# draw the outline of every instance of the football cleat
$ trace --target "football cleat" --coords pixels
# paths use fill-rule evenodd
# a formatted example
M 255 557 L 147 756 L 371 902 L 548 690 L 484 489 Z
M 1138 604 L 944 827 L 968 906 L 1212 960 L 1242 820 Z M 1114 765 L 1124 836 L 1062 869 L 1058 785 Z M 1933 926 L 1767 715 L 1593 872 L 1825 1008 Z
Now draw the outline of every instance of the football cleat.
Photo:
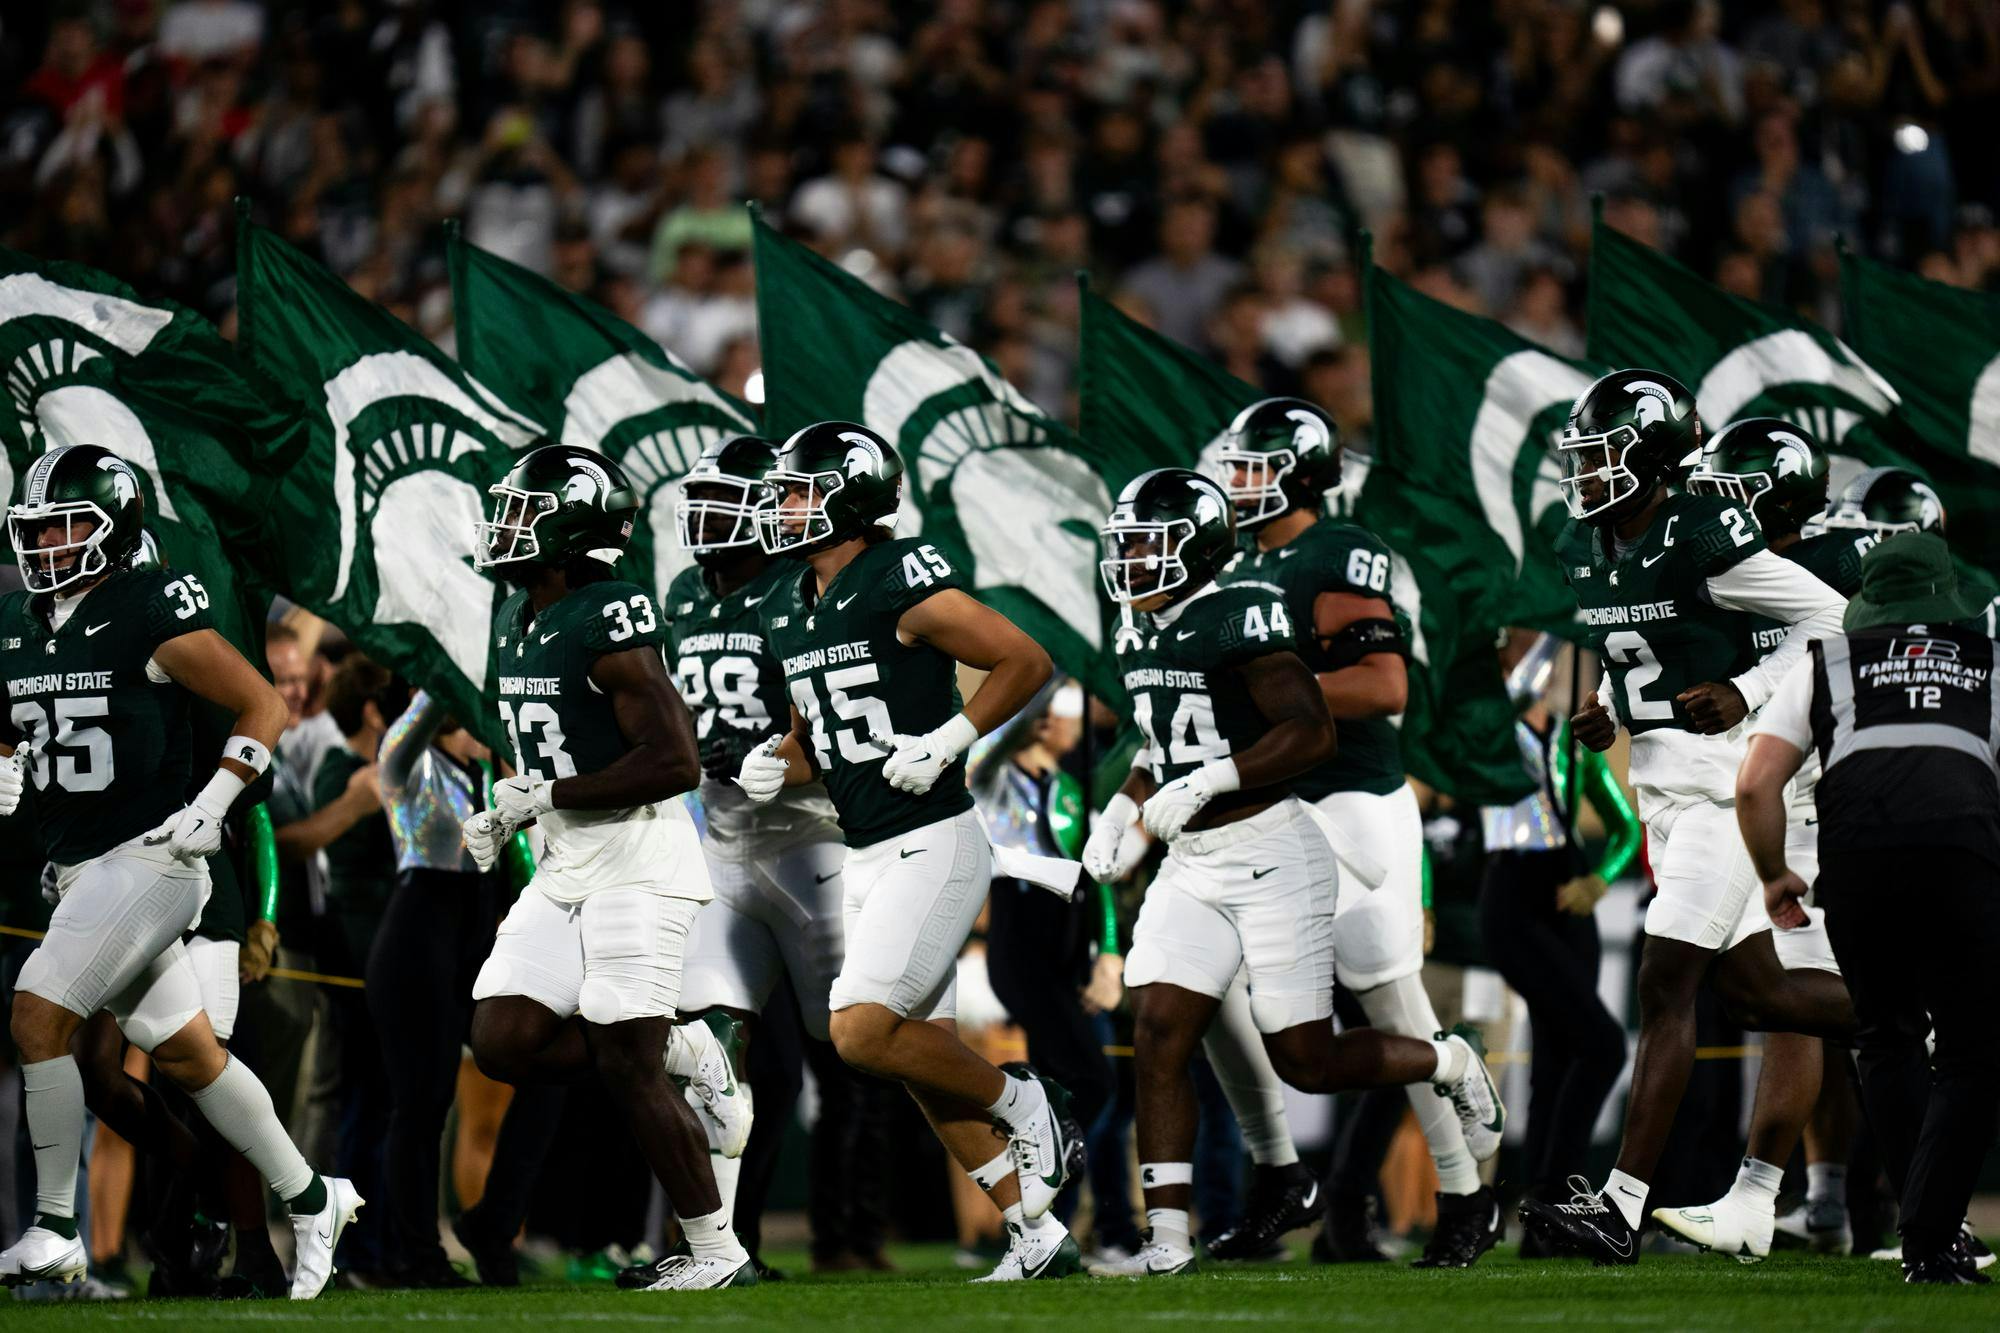
M 1903 1262 L 1904 1282 L 1914 1285 L 1988 1285 L 1992 1281 L 1978 1270 L 1977 1253 L 1986 1248 L 1968 1233 L 1962 1233 L 1948 1250 L 1925 1260 Z
M 1961 1229 L 1966 1249 L 1976 1269 L 1983 1271 L 1997 1262 L 1993 1251 L 1974 1233 L 1968 1220 L 1962 1224 Z M 1902 1261 L 1903 1253 L 1901 1245 L 1871 1251 L 1868 1258 L 1880 1261 Z
M 740 1042 L 740 1023 L 719 1011 L 708 1011 L 698 1021 L 705 1024 L 716 1040 L 700 1044 L 697 1070 L 682 1086 L 687 1100 L 707 1127 L 712 1148 L 726 1158 L 737 1158 L 742 1154 L 752 1128 L 753 1112 L 748 1086 L 737 1081 L 732 1061 Z
M 290 1290 L 291 1300 L 311 1300 L 321 1293 L 334 1273 L 334 1257 L 341 1236 L 365 1202 L 350 1181 L 335 1177 L 322 1177 L 327 1196 L 325 1204 L 319 1212 L 311 1214 L 292 1213 L 291 1220 L 296 1246 L 296 1255 Z
M 1210 1259 L 1225 1262 L 1281 1261 L 1286 1255 L 1283 1240 L 1288 1232 L 1311 1225 L 1320 1209 L 1321 1185 L 1316 1175 L 1300 1162 L 1283 1167 L 1255 1167 L 1242 1217 L 1233 1225 L 1207 1241 L 1203 1247 Z
M 1046 1099 L 1043 1111 L 1026 1133 L 1009 1135 L 1009 1147 L 1014 1157 L 1024 1216 L 1033 1220 L 1045 1216 L 1068 1180 L 1084 1169 L 1084 1147 L 1082 1130 L 1072 1114 L 1070 1094 L 1056 1082 L 1041 1075 L 1025 1062 L 1011 1062 L 1000 1067 L 1003 1073 L 1038 1084 Z
M 34 1282 L 49 1281 L 66 1284 L 81 1282 L 88 1271 L 88 1256 L 81 1235 L 66 1238 L 49 1229 L 37 1225 L 29 1228 L 16 1243 L 0 1253 L 0 1285 L 11 1287 Z
M 1535 1199 L 1523 1200 L 1520 1213 L 1524 1226 L 1538 1232 L 1554 1252 L 1590 1259 L 1599 1266 L 1636 1264 L 1639 1250 L 1639 1231 L 1626 1222 L 1623 1214 L 1581 1176 L 1572 1176 L 1569 1183 L 1574 1195 L 1569 1203 L 1555 1204 Z
M 1482 1255 L 1496 1246 L 1504 1231 L 1502 1214 L 1491 1187 L 1483 1186 L 1471 1194 L 1462 1196 L 1437 1195 L 1437 1224 L 1422 1255 L 1411 1267 L 1422 1269 L 1469 1269 Z
M 755 1267 L 746 1253 L 738 1258 L 674 1254 L 660 1260 L 653 1268 L 653 1280 L 642 1289 L 649 1291 L 694 1290 L 755 1286 L 758 1281 Z
M 1476 1161 L 1484 1163 L 1498 1153 L 1505 1125 L 1506 1113 L 1497 1088 L 1484 1062 L 1477 1031 L 1462 1023 L 1448 1033 L 1438 1032 L 1436 1040 L 1464 1047 L 1466 1061 L 1463 1074 L 1449 1085 L 1433 1085 L 1437 1094 L 1451 1100 L 1457 1113 L 1468 1150 Z
M 1068 1278 L 1082 1270 L 1080 1251 L 1068 1231 L 1059 1224 L 1041 1227 L 1033 1233 L 1008 1222 L 1009 1246 L 998 1264 L 989 1274 L 972 1280 L 979 1283 Z
M 1760 1209 L 1733 1194 L 1728 1194 L 1710 1205 L 1654 1209 L 1653 1219 L 1680 1238 L 1703 1249 L 1737 1258 L 1740 1263 L 1757 1263 L 1768 1257 L 1771 1249 L 1775 1220 L 1774 1210 Z
M 1126 1277 L 1173 1276 L 1197 1271 L 1196 1257 L 1192 1251 L 1158 1241 L 1149 1236 L 1138 1252 L 1119 1262 L 1092 1265 L 1090 1272 L 1094 1277 Z
M 1375 1200 L 1371 1195 L 1348 1199 L 1335 1197 L 1328 1208 L 1321 1231 L 1314 1239 L 1311 1249 L 1312 1262 L 1331 1264 L 1389 1262 L 1389 1256 L 1383 1249 L 1379 1239 L 1375 1213 Z
M 1818 1254 L 1847 1255 L 1852 1253 L 1853 1239 L 1850 1216 L 1844 1204 L 1834 1200 L 1807 1201 L 1775 1219 L 1773 1243 L 1782 1248 L 1803 1247 Z

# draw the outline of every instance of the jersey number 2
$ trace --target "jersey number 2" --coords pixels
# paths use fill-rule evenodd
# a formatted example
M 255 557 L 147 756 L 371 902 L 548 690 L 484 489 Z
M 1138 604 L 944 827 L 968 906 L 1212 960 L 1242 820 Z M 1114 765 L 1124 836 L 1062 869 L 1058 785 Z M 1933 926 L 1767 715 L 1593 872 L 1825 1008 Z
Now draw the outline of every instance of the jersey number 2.
M 1627 629 L 1608 634 L 1605 643 L 1605 657 L 1624 669 L 1625 703 L 1629 721 L 1655 721 L 1672 719 L 1672 702 L 1646 699 L 1643 692 L 1662 675 L 1663 668 L 1654 652 L 1639 633 Z

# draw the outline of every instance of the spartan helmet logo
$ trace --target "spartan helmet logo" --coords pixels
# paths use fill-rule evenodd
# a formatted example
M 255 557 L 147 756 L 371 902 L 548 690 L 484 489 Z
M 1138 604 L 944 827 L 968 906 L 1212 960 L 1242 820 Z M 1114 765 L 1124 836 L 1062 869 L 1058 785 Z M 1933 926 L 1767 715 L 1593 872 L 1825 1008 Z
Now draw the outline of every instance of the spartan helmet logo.
M 883 460 L 880 449 L 872 439 L 858 432 L 843 432 L 837 437 L 851 444 L 843 461 L 843 473 L 849 477 L 863 476 L 878 468 Z
M 1798 436 L 1773 430 L 1770 436 L 1781 443 L 1775 459 L 1775 473 L 1778 478 L 1810 474 L 1812 465 L 1812 452 L 1810 446 Z
M 1672 393 L 1655 381 L 1633 381 L 1625 388 L 1639 400 L 1635 405 L 1634 412 L 1639 428 L 1643 430 L 1670 418 L 1677 419 L 1681 414 L 1676 410 Z
M 97 466 L 101 470 L 111 474 L 116 499 L 122 505 L 138 497 L 138 489 L 136 478 L 127 464 L 114 457 L 107 457 L 100 460 Z
M 1913 488 L 1920 498 L 1921 527 L 1925 530 L 1935 530 L 1942 527 L 1944 519 L 1944 508 L 1940 499 L 1934 490 L 1927 483 L 1915 482 Z
M 1201 523 L 1223 520 L 1227 514 L 1229 507 L 1225 499 L 1217 494 L 1212 482 L 1198 487 L 1199 495 L 1196 504 L 1196 518 Z M 1204 483 L 1209 479 L 1203 478 Z
M 1295 423 L 1292 442 L 1295 449 L 1301 458 L 1314 448 L 1325 450 L 1330 448 L 1331 438 L 1325 424 L 1315 413 L 1302 409 L 1291 409 L 1286 412 L 1287 419 Z
M 569 461 L 573 474 L 564 485 L 564 500 L 599 503 L 613 490 L 608 476 L 603 469 L 588 459 L 574 458 Z

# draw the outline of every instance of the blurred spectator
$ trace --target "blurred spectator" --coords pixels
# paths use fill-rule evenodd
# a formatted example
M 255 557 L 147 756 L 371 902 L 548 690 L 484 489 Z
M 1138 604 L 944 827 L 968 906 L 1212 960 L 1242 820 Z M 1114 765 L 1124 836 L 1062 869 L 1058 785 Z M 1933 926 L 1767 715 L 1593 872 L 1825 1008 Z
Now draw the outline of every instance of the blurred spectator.
M 901 252 L 907 236 L 907 192 L 902 185 L 878 173 L 876 143 L 861 133 L 852 133 L 837 141 L 832 150 L 830 173 L 802 184 L 793 200 L 790 211 L 791 220 L 804 227 L 829 249 L 844 249 L 857 246 L 874 250 L 880 258 L 893 258 Z
M 1205 347 L 1204 329 L 1210 316 L 1220 307 L 1226 293 L 1241 278 L 1242 265 L 1214 252 L 1216 213 L 1214 204 L 1202 198 L 1185 197 L 1169 202 L 1159 228 L 1159 255 L 1129 271 L 1124 284 L 1151 308 L 1157 330 L 1191 347 Z

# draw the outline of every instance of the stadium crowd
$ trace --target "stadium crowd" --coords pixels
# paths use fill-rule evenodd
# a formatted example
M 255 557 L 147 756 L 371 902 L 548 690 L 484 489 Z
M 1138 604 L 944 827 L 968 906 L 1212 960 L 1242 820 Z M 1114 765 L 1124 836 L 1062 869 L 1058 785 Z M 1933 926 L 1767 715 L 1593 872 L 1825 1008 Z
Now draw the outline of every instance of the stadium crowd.
M 1591 196 L 1603 195 L 1606 219 L 1737 292 L 1838 322 L 1836 240 L 1968 289 L 2000 283 L 2000 7 L 1974 0 L 1584 3 L 1428 0 L 944 0 L 720 0 L 694 5 L 99 0 L 0 22 L 0 243 L 40 257 L 96 264 L 231 325 L 234 199 L 447 349 L 452 311 L 438 222 L 461 216 L 468 240 L 597 299 L 727 390 L 755 401 L 758 358 L 746 200 L 827 256 L 991 357 L 1034 401 L 1073 419 L 1077 270 L 1088 271 L 1127 311 L 1269 391 L 1318 401 L 1363 452 L 1371 413 L 1354 238 L 1370 231 L 1376 260 L 1436 296 L 1561 352 L 1579 352 Z M 263 920 L 250 890 L 237 1050 L 258 1069 L 308 1156 L 379 1192 L 403 1085 L 382 935 L 395 918 L 399 855 L 381 748 L 413 704 L 409 688 L 296 611 L 274 625 L 269 664 L 292 712 L 271 805 L 279 884 Z M 968 1251 L 995 1239 L 998 1217 L 956 1172 L 872 1173 L 922 1130 L 906 1100 L 846 1068 L 777 1004 L 750 1058 L 761 1113 L 735 1211 L 750 1251 L 802 1087 L 818 1109 L 807 1169 L 815 1266 L 880 1267 L 888 1234 L 953 1234 Z M 610 1108 L 589 1090 L 514 1098 L 467 1062 L 445 1097 L 454 1127 L 441 1190 L 454 1214 L 506 1183 L 502 1212 L 604 1276 L 661 1233 L 658 1203 Z M 1094 1052 L 1129 1041 L 1114 962 L 1134 904 L 1087 900 L 1062 922 L 1075 1003 L 1031 1020 L 1007 1000 L 1014 957 L 976 952 L 961 963 L 961 1015 L 1000 1058 L 1043 1029 L 1087 1034 L 1068 1082 L 1092 1085 L 1092 1223 L 1099 1252 L 1139 1247 L 1125 1170 L 1131 1072 Z M 1083 787 L 1116 729 L 1073 689 L 1048 693 L 1007 756 L 1030 785 Z M 1220 1234 L 1240 1210 L 1242 1144 L 1214 1076 L 1198 1067 L 1204 1121 L 1194 1184 L 1205 1230 Z M 100 1132 L 92 1159 L 91 1252 L 115 1280 L 129 1201 L 149 1198 L 116 1136 Z M 447 1285 L 450 1269 L 378 1225 L 353 1232 L 341 1269 L 363 1283 Z M 1404 1109 L 1400 1091 L 1342 1125 L 1367 1194 Z M 9 863 L 5 921 L 24 930 L 46 921 L 34 867 Z M 1432 807 L 1432 847 L 1445 878 L 1477 819 Z M 1390 1185 L 1387 1221 L 1404 1230 L 1428 1208 L 1429 1188 Z M 1546 1147 L 1536 1183 L 1582 1168 L 1574 1133 Z M 1442 952 L 1478 962 L 1476 906 Z M 1601 1092 L 1565 1109 L 1565 1125 L 1589 1126 L 1615 1074 L 1605 1068 Z M 1606 1012 L 1578 1059 L 1607 1066 Z M 22 1222 L 11 1188 L 0 1196 L 0 1234 Z M 1328 1230 L 1329 1254 L 1372 1238 Z

